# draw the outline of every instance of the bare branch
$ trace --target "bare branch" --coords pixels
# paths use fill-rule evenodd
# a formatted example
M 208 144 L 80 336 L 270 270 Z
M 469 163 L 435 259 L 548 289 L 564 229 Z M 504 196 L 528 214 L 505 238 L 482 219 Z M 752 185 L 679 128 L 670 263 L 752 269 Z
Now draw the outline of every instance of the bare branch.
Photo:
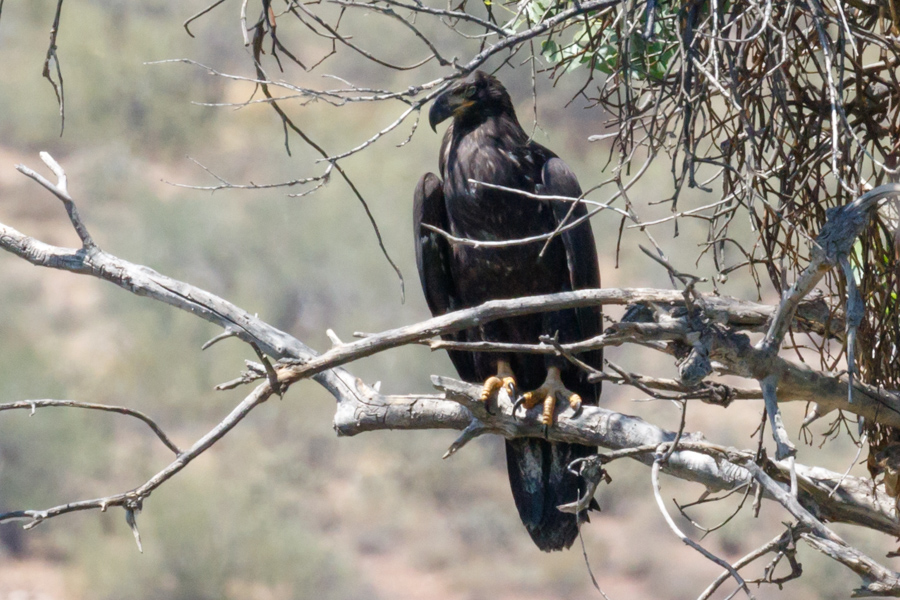
M 193 444 L 190 448 L 179 454 L 175 460 L 140 486 L 130 491 L 99 498 L 72 502 L 42 510 L 20 510 L 0 514 L 0 522 L 18 519 L 29 519 L 26 528 L 33 527 L 50 518 L 77 511 L 97 509 L 103 511 L 112 506 L 121 506 L 131 513 L 131 517 L 126 516 L 140 548 L 139 535 L 132 524 L 134 516 L 133 511 L 140 509 L 144 500 L 150 493 L 175 475 L 224 436 L 247 416 L 255 407 L 264 402 L 274 393 L 266 382 L 257 388 L 233 409 L 231 413 L 211 430 Z
M 708 403 L 727 406 L 734 400 L 762 399 L 762 394 L 760 390 L 745 388 L 736 388 L 716 382 L 703 382 L 695 386 L 685 385 L 681 380 L 657 378 L 626 371 L 609 361 L 605 362 L 617 375 L 602 373 L 588 376 L 590 381 L 609 381 L 617 385 L 630 385 L 648 394 L 651 398 L 663 400 L 680 400 L 699 399 Z M 659 392 L 675 392 L 668 395 Z
M 42 73 L 43 77 L 49 81 L 52 86 L 58 102 L 60 114 L 60 138 L 64 132 L 65 118 L 65 106 L 64 85 L 59 58 L 57 52 L 57 47 L 56 42 L 59 30 L 60 24 L 61 11 L 64 0 L 57 0 L 57 4 L 54 19 L 50 33 L 50 39 Z M 53 79 L 50 68 L 51 62 L 55 65 L 57 81 Z
M 749 461 L 745 464 L 758 482 L 803 525 L 810 530 L 800 536 L 813 547 L 840 562 L 858 574 L 863 580 L 863 587 L 854 591 L 854 596 L 872 596 L 900 595 L 900 575 L 883 567 L 861 552 L 848 545 L 805 508 L 788 492 L 780 486 L 755 464 Z
M 748 598 L 754 599 L 755 598 L 748 588 L 746 583 L 735 568 L 722 559 L 716 556 L 688 537 L 679 529 L 666 509 L 665 505 L 660 493 L 659 482 L 659 476 L 660 464 L 663 463 L 663 452 L 657 451 L 655 460 L 653 462 L 651 470 L 652 484 L 656 501 L 659 508 L 671 530 L 687 545 L 693 548 L 708 559 L 725 568 L 729 573 L 737 582 Z
M 803 526 L 793 527 L 789 526 L 784 533 L 776 537 L 769 542 L 744 556 L 732 565 L 736 571 L 758 559 L 763 556 L 784 547 L 793 542 L 796 536 L 805 529 Z M 732 576 L 730 570 L 726 570 L 715 580 L 710 585 L 698 598 L 698 600 L 708 600 L 717 589 L 728 579 Z
M 17 170 L 37 182 L 52 193 L 63 202 L 73 226 L 82 241 L 85 250 L 90 250 L 94 248 L 95 244 L 87 230 L 68 191 L 67 184 L 67 176 L 61 166 L 46 152 L 41 152 L 40 156 L 43 161 L 54 173 L 57 177 L 57 183 L 53 184 L 42 176 L 24 165 L 16 165 Z
M 771 426 L 776 444 L 776 459 L 781 460 L 795 456 L 797 451 L 795 446 L 791 442 L 784 426 L 783 420 L 778 405 L 778 400 L 776 394 L 777 383 L 775 378 L 771 376 L 764 379 L 760 382 L 762 391 L 764 397 L 766 410 L 769 416 Z
M 214 192 L 225 189 L 257 190 L 307 185 L 311 183 L 318 184 L 314 188 L 300 194 L 291 194 L 291 196 L 296 196 L 308 194 L 329 181 L 334 165 L 330 162 L 324 172 L 320 175 L 278 183 L 264 184 L 257 184 L 253 183 L 245 184 L 234 184 L 221 177 L 202 164 L 192 158 L 187 157 L 193 162 L 221 183 L 217 185 L 211 186 L 198 186 L 175 183 L 167 181 L 164 182 L 175 187 Z
M 629 304 L 647 302 L 678 304 L 684 300 L 679 292 L 642 289 L 619 289 L 587 290 L 521 299 L 489 302 L 479 307 L 456 312 L 340 346 L 319 355 L 296 339 L 216 296 L 186 283 L 171 279 L 148 268 L 130 263 L 98 249 L 88 255 L 82 251 L 51 246 L 30 238 L 8 226 L 0 224 L 0 247 L 35 264 L 99 277 L 136 294 L 147 296 L 193 313 L 228 330 L 244 341 L 256 343 L 267 354 L 276 358 L 299 360 L 302 364 L 283 365 L 278 369 L 279 381 L 288 384 L 306 377 L 315 377 L 336 396 L 341 397 L 355 389 L 354 377 L 334 368 L 365 356 L 434 336 L 464 329 L 495 319 L 536 312 L 602 304 Z M 844 393 L 837 391 L 841 379 L 820 374 L 777 357 L 769 357 L 732 335 L 720 331 L 711 338 L 711 357 L 723 360 L 732 373 L 756 379 L 759 374 L 777 372 L 785 400 L 817 401 L 824 410 L 843 409 L 864 416 L 872 422 L 900 423 L 900 401 L 895 394 L 860 383 L 854 383 L 852 405 Z M 740 304 L 730 317 L 728 307 L 734 304 L 725 298 L 705 297 L 707 315 L 715 322 L 760 323 L 765 312 L 761 305 Z
M 218 6 L 225 2 L 227 0 L 217 0 L 199 12 L 195 14 L 182 23 L 184 28 L 190 37 L 195 37 L 188 27 L 194 21 L 211 11 Z
M 480 399 L 481 387 L 435 375 L 433 382 L 443 395 L 416 395 L 400 396 L 382 395 L 371 389 L 359 390 L 358 401 L 351 396 L 338 402 L 334 429 L 341 435 L 352 435 L 379 430 L 454 429 L 463 432 L 476 418 L 483 432 L 510 437 L 544 437 L 544 431 L 539 419 L 540 406 L 524 415 L 513 416 L 513 404 L 506 394 L 500 394 L 490 412 Z M 835 522 L 853 523 L 894 535 L 900 533 L 900 523 L 895 512 L 893 499 L 866 480 L 831 472 L 825 469 L 796 464 L 800 501 L 815 507 L 816 514 Z M 642 419 L 595 406 L 583 406 L 579 415 L 567 410 L 558 415 L 556 425 L 547 431 L 549 441 L 576 443 L 621 451 L 598 457 L 602 464 L 619 457 L 630 457 L 648 466 L 652 465 L 655 448 L 674 441 L 677 433 L 664 430 Z M 667 463 L 659 465 L 662 471 L 684 480 L 700 483 L 712 491 L 739 489 L 753 479 L 743 464 L 754 459 L 755 452 L 735 450 L 708 442 L 697 432 L 686 432 Z M 785 481 L 790 477 L 787 466 L 779 463 L 772 466 Z M 833 496 L 828 496 L 836 484 L 840 490 Z
M 776 351 L 781 345 L 796 312 L 800 300 L 809 294 L 826 273 L 838 265 L 839 260 L 848 255 L 854 243 L 869 221 L 870 212 L 883 199 L 890 196 L 900 194 L 900 184 L 893 183 L 880 186 L 864 194 L 847 206 L 830 210 L 830 216 L 820 233 L 813 251 L 812 261 L 782 299 L 778 312 L 772 322 L 764 340 L 760 344 L 760 348 L 769 351 Z
M 132 293 L 159 301 L 196 315 L 231 332 L 243 341 L 256 343 L 267 355 L 280 359 L 308 360 L 317 356 L 316 352 L 292 336 L 273 327 L 257 317 L 206 291 L 186 283 L 166 277 L 147 267 L 134 264 L 111 255 L 95 246 L 91 252 L 48 245 L 28 236 L 4 224 L 0 224 L 0 248 L 21 257 L 32 264 L 96 277 L 114 284 Z M 343 370 L 328 369 L 313 377 L 338 398 L 356 389 L 355 377 Z
M 137 418 L 147 424 L 160 440 L 165 445 L 177 456 L 181 454 L 181 450 L 176 446 L 155 421 L 143 413 L 139 411 L 125 407 L 79 402 L 67 400 L 55 400 L 43 399 L 41 400 L 26 400 L 9 403 L 0 404 L 0 412 L 8 410 L 29 409 L 34 416 L 36 408 L 43 407 L 67 407 L 118 413 Z

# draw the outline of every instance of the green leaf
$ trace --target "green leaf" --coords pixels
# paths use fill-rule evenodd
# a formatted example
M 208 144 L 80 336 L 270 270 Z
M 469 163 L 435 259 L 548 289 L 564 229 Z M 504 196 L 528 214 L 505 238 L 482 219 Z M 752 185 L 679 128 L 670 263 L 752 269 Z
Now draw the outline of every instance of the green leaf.
M 562 57 L 557 43 L 552 40 L 543 40 L 542 45 L 541 54 L 547 58 L 550 62 L 559 63 Z

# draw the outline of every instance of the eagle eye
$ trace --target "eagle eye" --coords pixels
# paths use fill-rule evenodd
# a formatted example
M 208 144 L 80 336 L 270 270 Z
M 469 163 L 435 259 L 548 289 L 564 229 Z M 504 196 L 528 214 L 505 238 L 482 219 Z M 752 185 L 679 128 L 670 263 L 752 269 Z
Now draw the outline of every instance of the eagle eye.
M 463 94 L 466 99 L 470 99 L 474 96 L 476 92 L 476 88 L 471 86 L 464 89 Z

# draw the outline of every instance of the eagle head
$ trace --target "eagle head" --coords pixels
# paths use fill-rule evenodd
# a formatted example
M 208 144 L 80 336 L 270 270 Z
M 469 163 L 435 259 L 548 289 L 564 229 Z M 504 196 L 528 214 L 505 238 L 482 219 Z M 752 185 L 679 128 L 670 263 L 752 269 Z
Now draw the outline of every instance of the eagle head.
M 510 96 L 502 84 L 494 77 L 482 71 L 475 71 L 466 77 L 458 81 L 435 100 L 429 112 L 429 122 L 433 130 L 440 123 L 452 116 L 456 122 L 476 122 L 493 115 L 504 114 L 515 115 Z

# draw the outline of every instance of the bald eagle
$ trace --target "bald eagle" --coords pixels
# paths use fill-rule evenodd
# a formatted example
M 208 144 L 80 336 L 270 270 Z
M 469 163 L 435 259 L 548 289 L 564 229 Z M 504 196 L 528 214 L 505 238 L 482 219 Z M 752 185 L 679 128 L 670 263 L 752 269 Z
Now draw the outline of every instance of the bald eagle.
M 544 201 L 472 182 L 481 182 L 548 196 L 580 197 L 582 191 L 574 174 L 552 151 L 532 141 L 519 124 L 509 94 L 496 78 L 478 70 L 456 83 L 433 102 L 428 117 L 432 128 L 452 116 L 439 153 L 440 178 L 431 172 L 422 176 L 415 191 L 414 214 L 417 265 L 427 304 L 434 315 L 479 305 L 485 301 L 600 287 L 600 278 L 596 248 L 589 221 L 555 236 L 542 253 L 546 241 L 498 247 L 451 244 L 445 235 L 423 226 L 430 225 L 458 237 L 481 241 L 506 241 L 551 233 L 569 213 L 569 222 L 587 213 L 585 207 L 561 201 Z M 506 441 L 507 464 L 512 491 L 520 517 L 537 546 L 544 551 L 567 549 L 576 538 L 579 524 L 586 518 L 560 512 L 556 506 L 577 500 L 582 481 L 566 469 L 573 460 L 595 454 L 596 448 L 532 438 L 517 438 Z M 552 426 L 558 398 L 577 411 L 582 402 L 595 405 L 601 388 L 587 380 L 586 373 L 561 357 L 530 354 L 450 351 L 450 357 L 462 380 L 483 385 L 482 401 L 505 386 L 519 394 L 527 409 L 542 403 L 541 423 Z M 598 306 L 501 319 L 447 337 L 457 341 L 483 341 L 536 344 L 541 335 L 557 335 L 562 343 L 585 339 L 601 333 L 602 316 Z M 599 369 L 603 354 L 597 351 L 581 356 L 589 364 Z

